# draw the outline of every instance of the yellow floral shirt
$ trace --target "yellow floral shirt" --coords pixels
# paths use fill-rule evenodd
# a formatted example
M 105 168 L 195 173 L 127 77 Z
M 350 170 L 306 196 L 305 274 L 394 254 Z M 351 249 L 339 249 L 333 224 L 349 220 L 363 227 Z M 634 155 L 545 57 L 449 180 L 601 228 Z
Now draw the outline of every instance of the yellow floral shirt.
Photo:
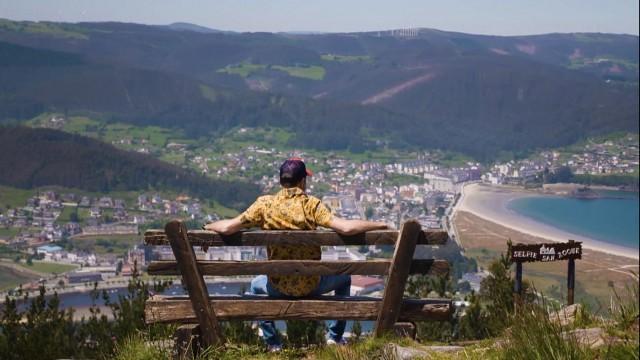
M 284 188 L 274 195 L 260 196 L 241 216 L 241 221 L 245 227 L 260 227 L 265 230 L 314 230 L 318 226 L 328 227 L 332 217 L 330 210 L 316 197 L 305 194 L 303 190 L 297 188 Z M 272 286 L 282 293 L 291 296 L 305 296 L 312 292 L 319 284 L 320 276 L 288 275 L 284 276 L 269 276 L 269 280 Z M 273 260 L 321 260 L 321 247 L 310 245 L 272 245 L 267 247 L 268 257 Z

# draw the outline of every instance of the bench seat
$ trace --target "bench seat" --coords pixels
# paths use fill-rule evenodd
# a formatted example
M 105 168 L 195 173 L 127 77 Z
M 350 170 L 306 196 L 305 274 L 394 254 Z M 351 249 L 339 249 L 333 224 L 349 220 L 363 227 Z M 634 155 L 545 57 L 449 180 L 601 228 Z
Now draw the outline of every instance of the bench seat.
M 209 301 L 217 319 L 222 320 L 284 320 L 288 319 L 319 320 L 347 319 L 352 320 L 376 320 L 379 315 L 382 298 L 361 296 L 345 297 L 324 296 L 309 298 L 284 299 L 269 297 L 265 295 L 237 295 L 235 296 L 209 296 Z M 145 307 L 145 319 L 147 323 L 198 323 L 189 296 L 168 296 L 156 295 L 147 300 Z M 450 299 L 419 299 L 403 298 L 398 320 L 409 322 L 431 320 L 449 320 L 453 308 Z

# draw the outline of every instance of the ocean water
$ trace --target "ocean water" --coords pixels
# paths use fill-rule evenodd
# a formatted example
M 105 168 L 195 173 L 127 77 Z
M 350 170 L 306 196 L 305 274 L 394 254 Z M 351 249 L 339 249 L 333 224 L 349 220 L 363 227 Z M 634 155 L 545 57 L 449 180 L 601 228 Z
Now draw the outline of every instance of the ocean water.
M 639 202 L 638 193 L 632 193 L 608 191 L 602 191 L 601 198 L 593 199 L 582 199 L 566 197 L 546 196 L 538 196 L 516 199 L 509 202 L 507 207 L 519 214 L 562 230 L 605 242 L 637 250 L 639 246 Z

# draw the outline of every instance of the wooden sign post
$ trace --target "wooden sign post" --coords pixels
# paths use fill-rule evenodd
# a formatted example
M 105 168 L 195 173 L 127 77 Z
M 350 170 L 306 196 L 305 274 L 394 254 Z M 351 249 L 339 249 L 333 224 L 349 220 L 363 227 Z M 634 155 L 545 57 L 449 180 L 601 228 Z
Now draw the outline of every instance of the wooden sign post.
M 567 301 L 567 305 L 572 305 L 574 301 L 575 275 L 575 260 L 581 258 L 582 252 L 582 243 L 570 240 L 566 243 L 525 244 L 516 244 L 511 247 L 511 261 L 516 263 L 516 275 L 514 287 L 514 299 L 517 305 L 520 301 L 522 293 L 522 262 L 544 262 L 568 260 L 568 269 L 567 286 L 568 290 Z

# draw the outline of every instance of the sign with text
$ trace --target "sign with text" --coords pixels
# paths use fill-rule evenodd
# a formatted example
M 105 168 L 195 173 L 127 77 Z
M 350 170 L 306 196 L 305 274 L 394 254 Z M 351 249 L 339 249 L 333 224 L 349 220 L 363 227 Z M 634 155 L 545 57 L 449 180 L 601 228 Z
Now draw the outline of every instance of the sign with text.
M 566 243 L 527 244 L 516 244 L 511 246 L 511 262 L 541 262 L 558 261 L 572 259 L 581 259 L 582 251 L 582 243 L 580 242 L 571 241 Z

